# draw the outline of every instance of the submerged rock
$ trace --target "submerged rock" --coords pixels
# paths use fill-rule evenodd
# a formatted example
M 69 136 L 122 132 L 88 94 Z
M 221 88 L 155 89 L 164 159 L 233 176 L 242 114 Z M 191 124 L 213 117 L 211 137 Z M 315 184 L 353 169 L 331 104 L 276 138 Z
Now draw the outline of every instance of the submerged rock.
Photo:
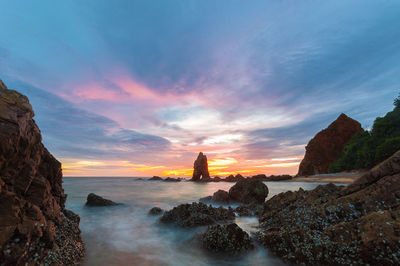
M 87 201 L 85 205 L 88 206 L 96 207 L 105 206 L 112 206 L 119 205 L 119 204 L 112 201 L 104 198 L 93 193 L 90 193 L 87 197 Z
M 298 176 L 304 176 L 328 173 L 329 167 L 334 161 L 338 159 L 345 146 L 355 134 L 363 131 L 360 123 L 350 118 L 344 114 L 342 114 L 325 129 L 321 131 L 312 139 L 310 141 L 306 147 L 306 153 L 299 167 Z
M 365 174 L 348 187 L 338 186 L 331 184 L 320 186 L 310 191 L 298 190 L 300 191 L 280 193 L 264 203 L 264 209 L 260 216 L 260 231 L 257 239 L 266 247 L 285 260 L 296 264 L 317 265 L 366 265 L 399 265 L 400 259 L 400 150 L 391 157 Z
M 230 198 L 229 193 L 223 190 L 218 190 L 218 191 L 214 193 L 211 199 L 213 202 L 223 204 L 228 204 L 230 202 Z
M 162 213 L 164 211 L 160 208 L 158 207 L 154 207 L 150 209 L 148 213 L 150 215 L 158 215 Z
M 0 265 L 37 265 L 41 264 L 54 265 L 69 265 L 79 263 L 85 253 L 84 243 L 81 238 L 81 232 L 79 228 L 79 216 L 65 209 L 66 196 L 62 187 L 62 176 L 61 163 L 55 159 L 43 145 L 40 130 L 33 119 L 34 113 L 30 104 L 28 98 L 15 91 L 7 89 L 5 85 L 0 80 Z
M 230 188 L 229 193 L 230 198 L 235 201 L 247 204 L 252 203 L 263 203 L 268 195 L 268 187 L 264 183 L 259 180 L 247 179 L 243 179 L 239 181 L 234 185 Z
M 193 175 L 191 180 L 194 181 L 199 181 L 201 177 L 202 178 L 205 179 L 209 179 L 210 177 L 208 169 L 207 157 L 201 151 L 194 163 L 194 168 Z
M 226 209 L 221 207 L 215 208 L 210 205 L 208 206 L 202 202 L 198 203 L 195 202 L 191 204 L 181 204 L 169 211 L 166 211 L 160 219 L 160 222 L 165 223 L 172 223 L 184 227 L 193 227 L 197 226 L 210 225 L 218 221 L 226 221 L 233 220 L 235 216 L 233 209 L 230 208 Z
M 242 253 L 254 247 L 251 242 L 250 236 L 244 231 L 235 223 L 219 225 L 213 225 L 208 227 L 206 231 L 202 236 L 202 241 L 203 247 L 212 252 L 217 253 L 226 253 L 234 255 Z

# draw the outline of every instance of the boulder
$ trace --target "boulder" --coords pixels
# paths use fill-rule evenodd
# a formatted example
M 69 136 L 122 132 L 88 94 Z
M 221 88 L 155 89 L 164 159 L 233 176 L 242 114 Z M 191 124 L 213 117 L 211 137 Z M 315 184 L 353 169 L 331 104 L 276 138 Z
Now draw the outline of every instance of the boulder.
M 230 198 L 235 201 L 247 204 L 252 203 L 259 203 L 259 204 L 263 203 L 268 195 L 268 188 L 263 182 L 259 180 L 247 179 L 240 179 L 235 185 L 230 188 L 229 193 Z
M 206 155 L 204 155 L 201 151 L 194 163 L 194 168 L 193 175 L 191 180 L 194 181 L 199 181 L 201 177 L 202 178 L 208 179 L 210 177 L 208 169 L 208 164 Z
M 310 141 L 306 147 L 306 152 L 304 157 L 299 166 L 298 176 L 304 176 L 328 173 L 329 167 L 334 161 L 338 159 L 345 146 L 355 134 L 363 131 L 363 130 L 359 122 L 350 118 L 344 114 L 341 114 L 338 118 L 325 129 L 321 131 L 312 139 Z
M 79 216 L 65 209 L 66 196 L 62 187 L 62 176 L 61 163 L 55 159 L 43 145 L 40 130 L 33 119 L 34 113 L 27 97 L 15 91 L 7 89 L 5 85 L 0 80 L 0 259 L 1 265 L 37 265 L 41 264 L 54 265 L 67 265 L 79 263 L 85 254 L 85 250 L 79 227 Z
M 150 209 L 148 213 L 150 215 L 158 215 L 162 213 L 164 211 L 160 208 L 158 207 L 154 207 Z
M 226 209 L 221 207 L 215 208 L 210 205 L 208 206 L 202 202 L 198 203 L 195 202 L 191 204 L 181 204 L 169 211 L 166 211 L 160 219 L 160 222 L 168 224 L 174 224 L 183 227 L 194 227 L 199 226 L 210 225 L 216 222 L 221 221 L 229 221 L 234 219 L 235 215 L 233 209 L 230 208 Z
M 249 235 L 244 231 L 235 223 L 227 224 L 220 225 L 220 224 L 209 226 L 206 231 L 202 236 L 202 243 L 204 248 L 214 253 L 224 253 L 233 255 L 237 255 L 247 251 L 253 247 L 251 240 Z
M 294 264 L 317 265 L 398 265 L 400 258 L 400 196 L 400 150 L 391 157 L 378 165 L 347 187 L 330 184 L 317 187 L 313 190 L 280 193 L 264 203 L 263 211 L 259 214 L 260 228 L 257 237 L 261 244 L 268 248 L 284 260 Z
M 119 204 L 112 201 L 107 199 L 106 199 L 93 193 L 90 193 L 87 197 L 87 201 L 85 205 L 91 207 L 111 206 L 114 206 Z
M 252 213 L 251 207 L 247 206 L 238 206 L 235 210 L 239 216 L 251 216 L 253 215 L 253 211 Z
M 230 198 L 229 193 L 223 190 L 219 190 L 213 194 L 212 199 L 213 202 L 223 204 L 229 204 L 230 200 Z

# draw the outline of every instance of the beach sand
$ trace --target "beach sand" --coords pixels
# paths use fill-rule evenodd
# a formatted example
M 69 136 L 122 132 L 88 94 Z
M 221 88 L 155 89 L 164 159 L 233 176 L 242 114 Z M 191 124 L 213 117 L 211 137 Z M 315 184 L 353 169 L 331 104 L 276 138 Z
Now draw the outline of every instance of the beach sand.
M 329 174 L 325 174 L 309 176 L 302 176 L 296 177 L 290 180 L 287 180 L 287 182 L 304 182 L 321 183 L 325 183 L 346 184 L 350 184 L 364 174 L 366 172 L 353 172 L 351 173 L 345 173 Z

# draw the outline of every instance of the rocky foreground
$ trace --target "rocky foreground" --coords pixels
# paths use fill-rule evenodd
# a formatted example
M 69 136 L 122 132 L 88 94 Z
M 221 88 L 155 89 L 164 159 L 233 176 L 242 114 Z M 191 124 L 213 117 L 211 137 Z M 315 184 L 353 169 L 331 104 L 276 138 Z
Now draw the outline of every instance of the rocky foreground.
M 62 177 L 61 164 L 48 151 L 41 142 L 40 130 L 33 119 L 34 113 L 27 98 L 15 91 L 9 90 L 0 80 L 0 259 L 1 265 L 36 265 L 40 264 L 69 265 L 78 263 L 84 255 L 85 251 L 79 227 L 80 217 L 71 211 L 65 209 L 66 196 L 62 187 Z
M 294 263 L 312 265 L 359 265 L 363 264 L 378 265 L 400 265 L 400 150 L 394 155 L 365 174 L 348 187 L 330 185 L 318 186 L 315 190 L 280 193 L 264 203 L 263 211 L 260 217 L 260 230 L 256 239 L 284 260 Z

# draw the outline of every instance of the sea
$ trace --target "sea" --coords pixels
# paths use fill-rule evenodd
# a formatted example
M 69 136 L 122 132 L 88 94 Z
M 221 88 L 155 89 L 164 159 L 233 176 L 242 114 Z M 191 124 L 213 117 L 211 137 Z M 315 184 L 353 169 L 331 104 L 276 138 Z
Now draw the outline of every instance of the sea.
M 64 177 L 63 187 L 67 196 L 66 207 L 78 214 L 81 218 L 80 225 L 87 252 L 83 265 L 197 265 L 201 266 L 212 265 L 285 265 L 282 261 L 266 249 L 258 245 L 251 251 L 241 256 L 236 257 L 211 254 L 200 247 L 197 240 L 199 232 L 206 228 L 185 229 L 159 223 L 160 216 L 150 216 L 147 211 L 156 206 L 168 211 L 179 204 L 198 201 L 202 197 L 209 196 L 219 189 L 228 190 L 235 183 L 222 182 L 214 183 L 170 182 L 142 180 L 138 178 L 102 177 Z M 288 182 L 265 182 L 269 189 L 268 199 L 281 192 L 298 190 L 300 187 L 306 190 L 314 189 L 318 183 Z M 85 207 L 86 198 L 89 193 L 94 193 L 103 197 L 124 204 L 119 206 L 105 207 Z M 254 217 L 236 217 L 235 222 L 244 230 L 251 234 L 257 230 L 258 219 Z

